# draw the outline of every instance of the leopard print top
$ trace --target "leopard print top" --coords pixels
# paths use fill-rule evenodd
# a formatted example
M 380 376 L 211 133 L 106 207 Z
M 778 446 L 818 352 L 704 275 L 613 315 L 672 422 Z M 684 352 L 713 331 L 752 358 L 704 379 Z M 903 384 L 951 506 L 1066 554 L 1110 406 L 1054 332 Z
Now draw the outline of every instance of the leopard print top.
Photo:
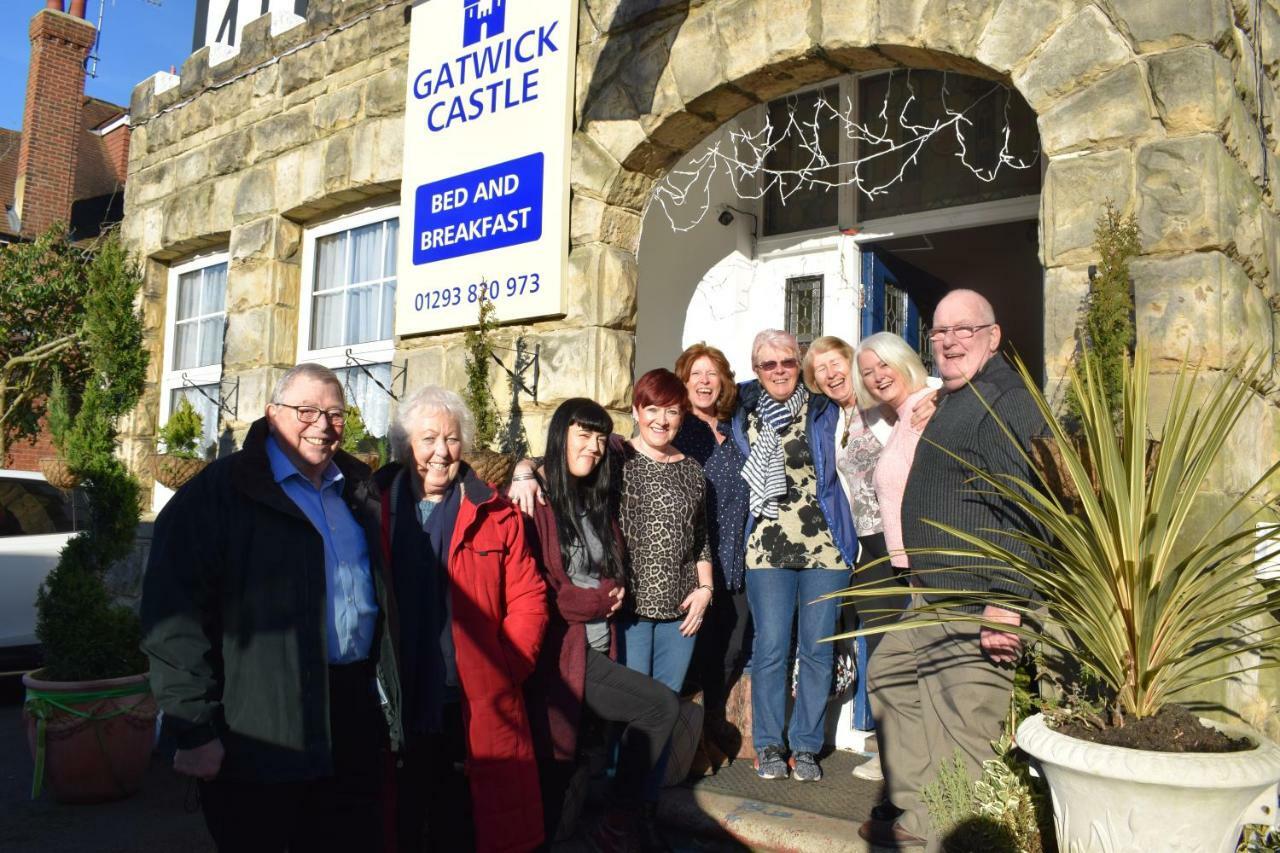
M 623 484 L 620 515 L 629 561 L 629 594 L 636 615 L 657 620 L 675 619 L 682 616 L 679 606 L 698 584 L 696 562 L 711 560 L 711 550 L 706 528 L 705 503 L 705 480 L 701 466 L 688 456 L 677 462 L 659 463 L 627 446 L 629 452 L 623 467 Z

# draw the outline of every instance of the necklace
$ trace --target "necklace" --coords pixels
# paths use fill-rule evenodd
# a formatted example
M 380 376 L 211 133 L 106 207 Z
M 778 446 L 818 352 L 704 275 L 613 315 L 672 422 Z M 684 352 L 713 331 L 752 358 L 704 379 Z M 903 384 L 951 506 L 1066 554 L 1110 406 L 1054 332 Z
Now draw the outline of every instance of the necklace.
M 633 448 L 646 457 L 656 462 L 664 464 L 671 462 L 674 457 L 679 455 L 679 450 L 672 450 L 661 454 L 654 448 L 648 445 L 642 440 L 636 438 L 631 441 Z

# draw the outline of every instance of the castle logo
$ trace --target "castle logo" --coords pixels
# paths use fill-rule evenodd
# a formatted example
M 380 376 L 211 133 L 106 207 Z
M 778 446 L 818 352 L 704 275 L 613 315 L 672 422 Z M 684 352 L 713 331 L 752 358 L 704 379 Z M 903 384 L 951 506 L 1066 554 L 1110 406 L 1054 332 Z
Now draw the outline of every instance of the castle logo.
M 468 47 L 484 39 L 492 38 L 502 34 L 505 28 L 505 12 L 506 0 L 464 0 L 464 9 L 463 46 Z

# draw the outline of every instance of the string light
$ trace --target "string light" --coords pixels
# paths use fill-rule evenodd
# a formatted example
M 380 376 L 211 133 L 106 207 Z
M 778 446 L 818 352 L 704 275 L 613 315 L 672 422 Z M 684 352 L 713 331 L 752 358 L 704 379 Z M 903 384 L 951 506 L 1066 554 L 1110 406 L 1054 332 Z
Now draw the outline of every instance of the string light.
M 810 121 L 799 116 L 795 101 L 790 101 L 786 122 L 776 129 L 767 109 L 763 126 L 755 130 L 736 128 L 689 159 L 685 167 L 673 169 L 652 190 L 675 232 L 686 232 L 701 223 L 712 206 L 711 184 L 716 174 L 724 170 L 738 199 L 757 200 L 774 191 L 783 206 L 800 189 L 854 187 L 870 199 L 886 194 L 915 165 L 924 146 L 941 133 L 955 133 L 958 161 L 982 182 L 994 182 L 1002 169 L 1029 169 L 1039 164 L 1039 149 L 1027 160 L 1011 153 L 1010 105 L 1013 93 L 997 82 L 961 111 L 948 105 L 947 72 L 942 73 L 941 102 L 943 114 L 929 124 L 916 124 L 908 116 L 916 95 L 909 70 L 906 74 L 907 97 L 891 119 L 891 102 L 894 90 L 891 71 L 884 101 L 874 119 L 883 129 L 855 121 L 853 100 L 847 97 L 843 105 L 833 105 L 820 92 Z M 964 130 L 974 124 L 969 114 L 987 99 L 1004 93 L 1004 128 L 999 132 L 1001 147 L 992 165 L 985 167 L 971 163 Z M 827 122 L 835 122 L 841 135 L 869 153 L 851 160 L 823 150 L 821 131 Z M 898 172 L 879 182 L 864 176 L 863 167 L 895 154 L 902 157 Z M 797 155 L 807 157 L 809 161 L 795 168 L 772 168 L 767 164 L 773 152 L 789 142 Z M 676 218 L 692 207 L 692 219 L 680 225 Z

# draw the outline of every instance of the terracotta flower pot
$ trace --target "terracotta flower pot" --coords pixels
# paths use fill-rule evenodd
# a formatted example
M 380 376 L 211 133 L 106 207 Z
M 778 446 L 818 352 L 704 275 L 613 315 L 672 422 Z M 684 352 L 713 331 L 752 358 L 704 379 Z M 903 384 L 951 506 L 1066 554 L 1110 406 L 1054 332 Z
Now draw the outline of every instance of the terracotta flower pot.
M 94 803 L 126 798 L 137 792 L 148 767 L 155 740 L 156 705 L 146 674 L 110 679 L 75 682 L 46 681 L 41 669 L 23 676 L 28 695 L 23 710 L 29 747 L 37 767 L 32 796 L 38 795 L 42 783 L 46 783 L 60 803 Z
M 172 490 L 176 491 L 200 473 L 208 464 L 205 459 L 184 457 L 167 454 L 157 454 L 152 457 L 153 474 L 157 482 Z
M 42 457 L 38 462 L 43 475 L 48 482 L 58 488 L 68 491 L 77 487 L 80 483 L 80 477 L 70 469 L 65 461 L 59 457 Z

